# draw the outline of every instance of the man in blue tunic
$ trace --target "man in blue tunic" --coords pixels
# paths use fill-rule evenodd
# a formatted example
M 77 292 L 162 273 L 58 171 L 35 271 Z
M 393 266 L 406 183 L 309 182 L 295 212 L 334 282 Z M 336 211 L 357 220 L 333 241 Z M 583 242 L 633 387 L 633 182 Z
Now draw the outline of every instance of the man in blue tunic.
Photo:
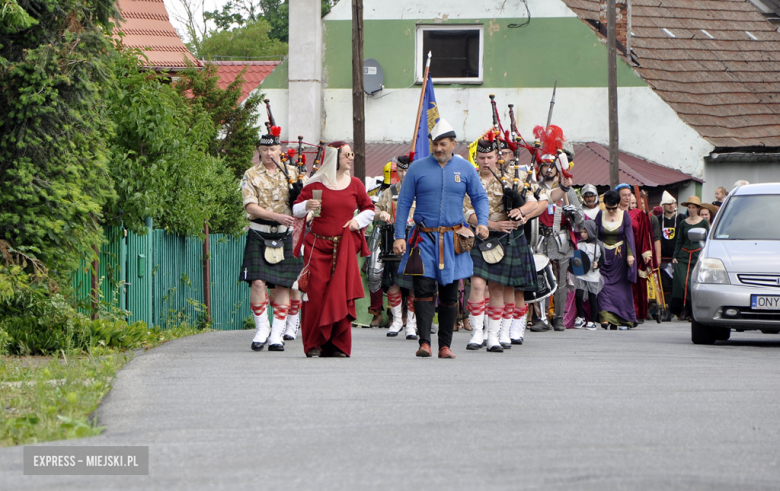
M 474 166 L 464 159 L 454 154 L 456 134 L 452 128 L 444 119 L 440 119 L 431 132 L 433 154 L 414 162 L 407 172 L 403 186 L 398 197 L 397 216 L 408 216 L 411 205 L 416 199 L 416 207 L 414 215 L 415 229 L 419 229 L 422 240 L 418 245 L 424 269 L 424 274 L 413 276 L 415 299 L 414 306 L 417 319 L 420 349 L 415 354 L 419 357 L 431 357 L 431 326 L 435 310 L 434 297 L 438 283 L 439 297 L 439 329 L 438 334 L 439 358 L 456 358 L 450 349 L 454 325 L 457 315 L 458 289 L 459 280 L 473 275 L 473 264 L 469 253 L 455 254 L 455 232 L 464 225 L 463 206 L 465 195 L 469 194 L 478 222 L 476 233 L 483 239 L 488 236 L 488 198 Z M 409 256 L 405 238 L 406 226 L 396 224 L 394 250 L 396 254 L 403 254 L 398 273 L 403 273 Z

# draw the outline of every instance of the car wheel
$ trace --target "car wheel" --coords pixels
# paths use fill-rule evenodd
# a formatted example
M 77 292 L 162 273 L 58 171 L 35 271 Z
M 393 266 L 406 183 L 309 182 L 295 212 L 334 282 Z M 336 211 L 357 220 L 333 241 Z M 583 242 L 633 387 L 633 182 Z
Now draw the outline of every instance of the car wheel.
M 702 345 L 709 345 L 714 344 L 717 339 L 715 332 L 709 329 L 704 325 L 692 319 L 691 324 L 691 339 L 693 344 Z
M 731 329 L 729 328 L 718 328 L 713 330 L 715 337 L 717 341 L 727 341 L 730 337 Z

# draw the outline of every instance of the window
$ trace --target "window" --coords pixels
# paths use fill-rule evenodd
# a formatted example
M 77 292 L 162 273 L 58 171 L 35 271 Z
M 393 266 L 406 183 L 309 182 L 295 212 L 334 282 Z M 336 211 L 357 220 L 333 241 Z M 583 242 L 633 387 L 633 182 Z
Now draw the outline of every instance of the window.
M 780 240 L 780 231 L 776 225 L 772 226 L 771 220 L 766 218 L 780 214 L 780 195 L 746 195 L 744 196 L 732 196 L 724 206 L 724 210 L 718 212 L 720 216 L 717 225 L 717 229 L 714 235 L 715 239 L 724 240 Z
M 422 84 L 428 52 L 432 52 L 430 74 L 434 83 L 441 84 L 453 83 L 464 84 L 481 84 L 483 80 L 483 25 L 421 25 L 417 27 L 415 82 Z

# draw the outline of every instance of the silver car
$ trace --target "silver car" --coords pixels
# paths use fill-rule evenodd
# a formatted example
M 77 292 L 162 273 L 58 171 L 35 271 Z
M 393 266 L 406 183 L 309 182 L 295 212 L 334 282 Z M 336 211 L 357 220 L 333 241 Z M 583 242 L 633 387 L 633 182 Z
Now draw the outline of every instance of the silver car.
M 737 331 L 754 330 L 777 334 L 780 330 L 780 224 L 776 221 L 780 214 L 780 182 L 740 186 L 733 190 L 728 196 L 714 220 L 708 238 L 703 228 L 689 230 L 689 239 L 706 241 L 692 273 L 692 312 L 691 337 L 694 344 L 711 344 L 718 340 L 728 340 L 732 328 Z

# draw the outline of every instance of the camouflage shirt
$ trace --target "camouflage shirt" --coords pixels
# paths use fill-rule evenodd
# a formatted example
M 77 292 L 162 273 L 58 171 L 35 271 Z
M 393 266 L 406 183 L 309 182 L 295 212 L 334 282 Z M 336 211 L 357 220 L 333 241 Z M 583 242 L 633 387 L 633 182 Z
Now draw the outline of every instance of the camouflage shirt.
M 283 173 L 277 169 L 272 173 L 260 162 L 246 171 L 241 183 L 244 208 L 249 203 L 255 204 L 270 212 L 288 215 L 292 215 L 289 203 L 289 185 Z M 297 179 L 298 174 L 295 166 L 288 165 L 286 169 L 291 179 Z M 259 218 L 247 212 L 247 220 Z
M 485 178 L 480 174 L 480 179 L 488 197 L 489 211 L 489 220 L 496 222 L 505 221 L 509 219 L 503 203 L 503 195 L 504 197 L 503 185 L 492 176 Z M 464 215 L 467 221 L 471 215 L 475 213 L 469 197 L 467 195 L 464 201 Z M 536 199 L 530 191 L 526 195 L 526 200 L 535 203 Z
M 378 216 L 379 212 L 384 211 L 388 213 L 392 216 L 394 216 L 397 205 L 397 199 L 400 192 L 401 186 L 402 183 L 396 183 L 383 191 L 378 202 L 374 205 Z M 416 201 L 412 203 L 409 214 L 407 224 L 413 221 L 414 214 L 416 205 Z

